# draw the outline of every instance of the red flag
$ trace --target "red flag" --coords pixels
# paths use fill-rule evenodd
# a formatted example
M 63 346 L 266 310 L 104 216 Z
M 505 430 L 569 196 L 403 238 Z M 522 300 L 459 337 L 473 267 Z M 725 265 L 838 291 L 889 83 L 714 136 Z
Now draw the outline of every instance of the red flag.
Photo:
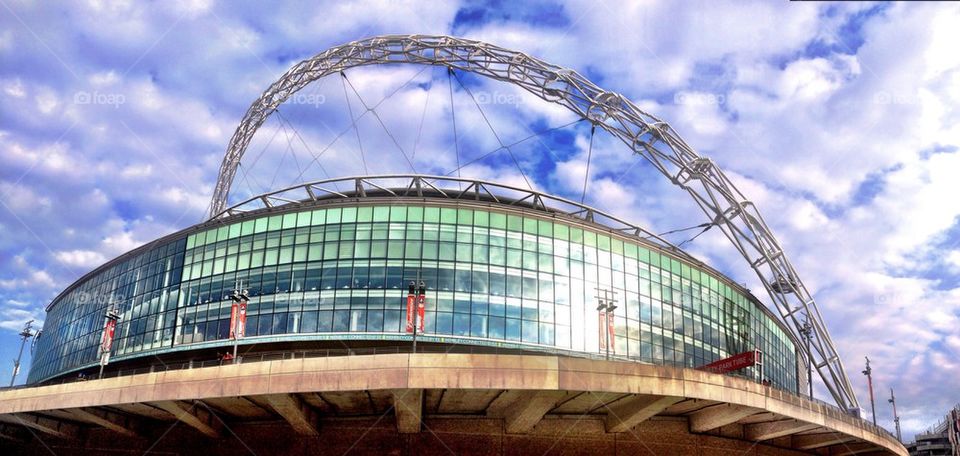
M 407 297 L 406 318 L 406 333 L 413 333 L 414 327 L 414 308 L 415 298 L 413 293 L 409 293 Z
M 425 294 L 420 294 L 418 300 L 417 312 L 419 321 L 418 329 L 421 333 L 424 332 L 425 320 Z

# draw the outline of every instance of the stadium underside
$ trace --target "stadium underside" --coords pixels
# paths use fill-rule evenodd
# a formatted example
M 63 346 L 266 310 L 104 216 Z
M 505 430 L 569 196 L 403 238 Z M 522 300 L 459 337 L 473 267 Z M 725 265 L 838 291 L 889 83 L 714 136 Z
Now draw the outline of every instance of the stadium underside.
M 171 454 L 336 454 L 376 452 L 386 454 L 522 454 L 537 453 L 594 454 L 903 454 L 907 452 L 892 436 L 831 406 L 742 379 L 689 369 L 632 363 L 551 356 L 418 353 L 286 359 L 151 373 L 0 391 L 0 433 L 5 454 L 92 454 L 153 452 Z

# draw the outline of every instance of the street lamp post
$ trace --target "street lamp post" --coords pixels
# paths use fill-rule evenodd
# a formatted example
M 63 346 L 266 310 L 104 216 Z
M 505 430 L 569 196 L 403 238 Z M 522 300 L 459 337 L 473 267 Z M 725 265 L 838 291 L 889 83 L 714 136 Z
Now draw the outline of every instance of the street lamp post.
M 891 396 L 888 402 L 892 404 L 894 416 L 895 427 L 898 440 L 902 442 L 900 423 L 900 419 L 897 412 L 895 398 L 893 388 L 891 388 L 890 391 Z
M 868 386 L 870 398 L 872 415 L 873 419 L 873 424 L 876 425 L 876 418 L 874 396 L 872 382 L 872 370 L 870 366 L 870 362 L 869 358 L 865 356 L 866 363 L 865 368 L 862 372 L 867 377 L 868 381 Z
M 812 364 L 811 348 L 812 328 L 808 321 L 805 321 L 799 331 L 804 338 L 806 347 L 808 376 L 807 377 L 809 389 L 809 395 L 810 399 L 813 399 L 813 389 Z
M 21 344 L 17 358 L 14 361 L 14 366 L 13 373 L 10 384 L 10 387 L 12 387 L 19 372 L 22 354 L 25 343 L 31 337 L 35 336 L 35 334 L 32 330 L 32 324 L 34 320 L 30 320 L 25 325 L 23 330 L 18 334 L 21 338 Z

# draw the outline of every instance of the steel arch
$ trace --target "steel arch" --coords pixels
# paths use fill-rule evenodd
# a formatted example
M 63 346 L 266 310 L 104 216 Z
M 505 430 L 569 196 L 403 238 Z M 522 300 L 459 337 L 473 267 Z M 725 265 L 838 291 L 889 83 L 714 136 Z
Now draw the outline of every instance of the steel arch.
M 695 152 L 667 123 L 644 111 L 620 94 L 603 90 L 576 72 L 517 52 L 482 42 L 447 36 L 410 35 L 388 35 L 365 39 L 332 48 L 297 64 L 276 81 L 251 105 L 231 139 L 223 160 L 210 207 L 210 218 L 215 217 L 226 209 L 228 194 L 241 159 L 252 137 L 270 114 L 293 94 L 315 80 L 353 67 L 393 63 L 436 65 L 477 74 L 517 85 L 542 99 L 562 105 L 620 139 L 632 150 L 646 159 L 673 183 L 686 191 L 710 219 L 720 228 L 757 274 L 796 340 L 803 340 L 805 331 L 810 333 L 810 350 L 806 354 L 839 406 L 847 410 L 859 407 L 858 401 L 815 302 L 757 209 L 710 159 Z

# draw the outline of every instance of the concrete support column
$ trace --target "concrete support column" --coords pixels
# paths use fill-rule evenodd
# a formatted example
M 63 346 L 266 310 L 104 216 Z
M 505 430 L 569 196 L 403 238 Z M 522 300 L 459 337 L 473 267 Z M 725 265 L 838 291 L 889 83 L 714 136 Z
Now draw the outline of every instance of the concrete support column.
M 423 389 L 401 389 L 392 391 L 393 404 L 398 430 L 401 433 L 418 433 L 421 429 L 423 405 Z
M 0 420 L 8 423 L 27 427 L 55 437 L 67 439 L 78 439 L 80 435 L 80 428 L 75 424 L 65 421 L 38 415 L 23 413 L 13 413 L 15 414 L 0 415 Z
M 212 438 L 219 438 L 221 434 L 222 423 L 208 410 L 204 407 L 197 404 L 186 404 L 179 401 L 158 401 L 151 404 L 172 414 L 178 420 L 204 434 Z
M 512 434 L 522 434 L 530 432 L 543 417 L 548 412 L 555 407 L 558 401 L 567 394 L 562 391 L 538 391 L 522 395 L 512 404 L 505 410 L 503 415 L 505 432 Z
M 770 422 L 749 424 L 744 426 L 744 438 L 748 440 L 759 441 L 772 439 L 792 435 L 797 433 L 815 429 L 818 425 L 796 420 L 784 420 Z
M 666 396 L 639 395 L 619 401 L 608 408 L 605 424 L 606 432 L 612 433 L 625 432 L 683 399 L 682 397 Z
M 65 411 L 76 417 L 78 420 L 98 425 L 130 437 L 137 437 L 139 433 L 135 430 L 140 427 L 135 419 L 113 412 L 100 409 L 87 407 L 88 408 L 80 408 L 66 409 Z
M 704 409 L 689 415 L 690 431 L 696 433 L 702 433 L 727 425 L 734 423 L 758 412 L 757 410 L 750 407 L 725 404 L 721 404 Z
M 266 400 L 276 412 L 282 416 L 291 426 L 299 434 L 316 436 L 319 435 L 318 429 L 319 421 L 317 414 L 312 408 L 297 396 L 293 394 L 277 394 L 264 396 Z
M 792 437 L 792 447 L 796 449 L 805 450 L 815 449 L 838 444 L 854 440 L 851 436 L 842 434 L 838 432 L 825 433 L 797 435 Z

